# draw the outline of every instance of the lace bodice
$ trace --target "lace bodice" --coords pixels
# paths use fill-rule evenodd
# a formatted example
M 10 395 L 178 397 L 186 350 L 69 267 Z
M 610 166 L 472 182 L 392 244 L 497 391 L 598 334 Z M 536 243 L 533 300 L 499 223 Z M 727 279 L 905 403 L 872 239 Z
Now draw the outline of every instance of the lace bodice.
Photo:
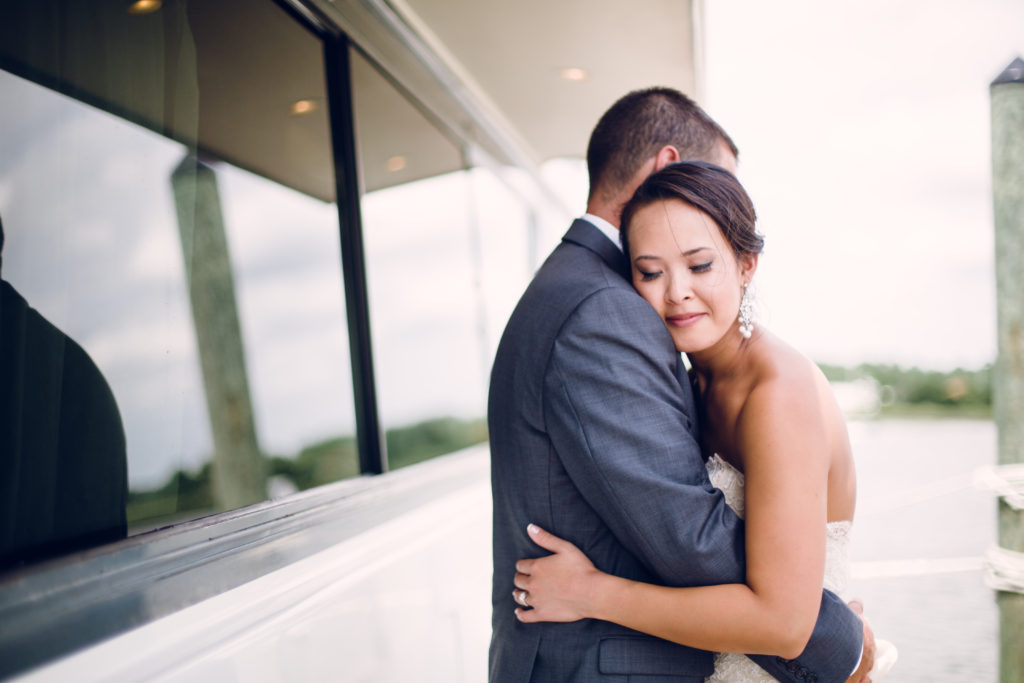
M 849 541 L 851 522 L 847 521 L 828 522 L 825 529 L 826 545 L 824 586 L 841 596 L 849 582 Z M 718 653 L 715 659 L 715 670 L 712 676 L 706 679 L 707 683 L 776 683 L 775 679 L 742 654 Z M 707 469 L 712 485 L 724 492 L 727 504 L 742 518 L 745 510 L 744 489 L 745 475 L 716 454 L 708 458 Z

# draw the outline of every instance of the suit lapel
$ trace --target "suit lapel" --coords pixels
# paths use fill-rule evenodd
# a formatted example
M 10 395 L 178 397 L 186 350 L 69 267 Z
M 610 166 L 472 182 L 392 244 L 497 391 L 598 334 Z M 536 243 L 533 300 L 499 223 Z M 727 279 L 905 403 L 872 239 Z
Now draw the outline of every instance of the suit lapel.
M 696 441 L 700 443 L 699 415 L 697 409 L 695 395 L 692 382 L 685 365 L 680 358 L 677 367 L 677 376 L 681 389 L 684 402 L 686 405 L 686 414 L 688 417 L 688 426 Z
M 630 277 L 630 273 L 627 260 L 621 250 L 614 244 L 597 228 L 586 220 L 576 218 L 569 230 L 563 238 L 563 242 L 568 242 L 582 246 L 596 253 L 614 270 L 627 279 Z
M 631 281 L 631 274 L 628 261 L 620 249 L 609 240 L 607 236 L 586 220 L 576 219 L 563 238 L 563 242 L 568 242 L 584 247 L 599 255 L 606 264 L 626 279 Z M 684 362 L 680 358 L 677 362 L 677 377 L 686 406 L 690 430 L 699 442 L 699 430 L 694 393 Z

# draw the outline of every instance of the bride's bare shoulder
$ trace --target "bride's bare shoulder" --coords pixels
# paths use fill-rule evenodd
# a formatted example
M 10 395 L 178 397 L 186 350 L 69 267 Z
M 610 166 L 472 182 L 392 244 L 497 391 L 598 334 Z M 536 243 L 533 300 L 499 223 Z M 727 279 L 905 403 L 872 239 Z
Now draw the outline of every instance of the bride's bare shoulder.
M 766 332 L 755 360 L 755 376 L 751 386 L 751 396 L 777 399 L 793 393 L 796 397 L 817 402 L 821 389 L 829 387 L 827 380 L 818 366 L 804 354 L 783 340 Z
M 752 366 L 753 376 L 736 425 L 742 437 L 745 433 L 761 438 L 767 435 L 801 435 L 800 442 L 826 451 L 836 418 L 836 406 L 827 380 L 817 365 L 806 356 L 785 342 L 766 333 Z

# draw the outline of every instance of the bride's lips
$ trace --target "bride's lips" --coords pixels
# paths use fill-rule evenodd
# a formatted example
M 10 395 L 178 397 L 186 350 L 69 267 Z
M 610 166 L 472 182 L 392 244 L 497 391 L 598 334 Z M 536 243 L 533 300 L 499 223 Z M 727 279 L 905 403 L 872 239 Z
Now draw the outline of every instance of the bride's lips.
M 687 327 L 696 323 L 706 315 L 705 313 L 688 313 L 684 314 L 672 315 L 666 317 L 666 321 L 670 326 L 677 327 Z

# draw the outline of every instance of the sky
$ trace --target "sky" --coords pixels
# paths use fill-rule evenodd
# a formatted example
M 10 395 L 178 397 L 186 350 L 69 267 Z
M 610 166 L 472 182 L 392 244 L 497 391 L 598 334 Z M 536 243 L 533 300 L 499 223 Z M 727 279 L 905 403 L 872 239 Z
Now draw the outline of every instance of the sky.
M 981 366 L 995 359 L 995 293 L 990 158 L 989 85 L 1015 57 L 1024 55 L 1024 1 L 986 0 L 971 3 L 917 0 L 852 2 L 705 0 L 705 84 L 702 104 L 740 146 L 740 178 L 754 199 L 766 245 L 756 280 L 760 315 L 766 325 L 818 361 L 848 365 L 877 362 L 941 369 Z

